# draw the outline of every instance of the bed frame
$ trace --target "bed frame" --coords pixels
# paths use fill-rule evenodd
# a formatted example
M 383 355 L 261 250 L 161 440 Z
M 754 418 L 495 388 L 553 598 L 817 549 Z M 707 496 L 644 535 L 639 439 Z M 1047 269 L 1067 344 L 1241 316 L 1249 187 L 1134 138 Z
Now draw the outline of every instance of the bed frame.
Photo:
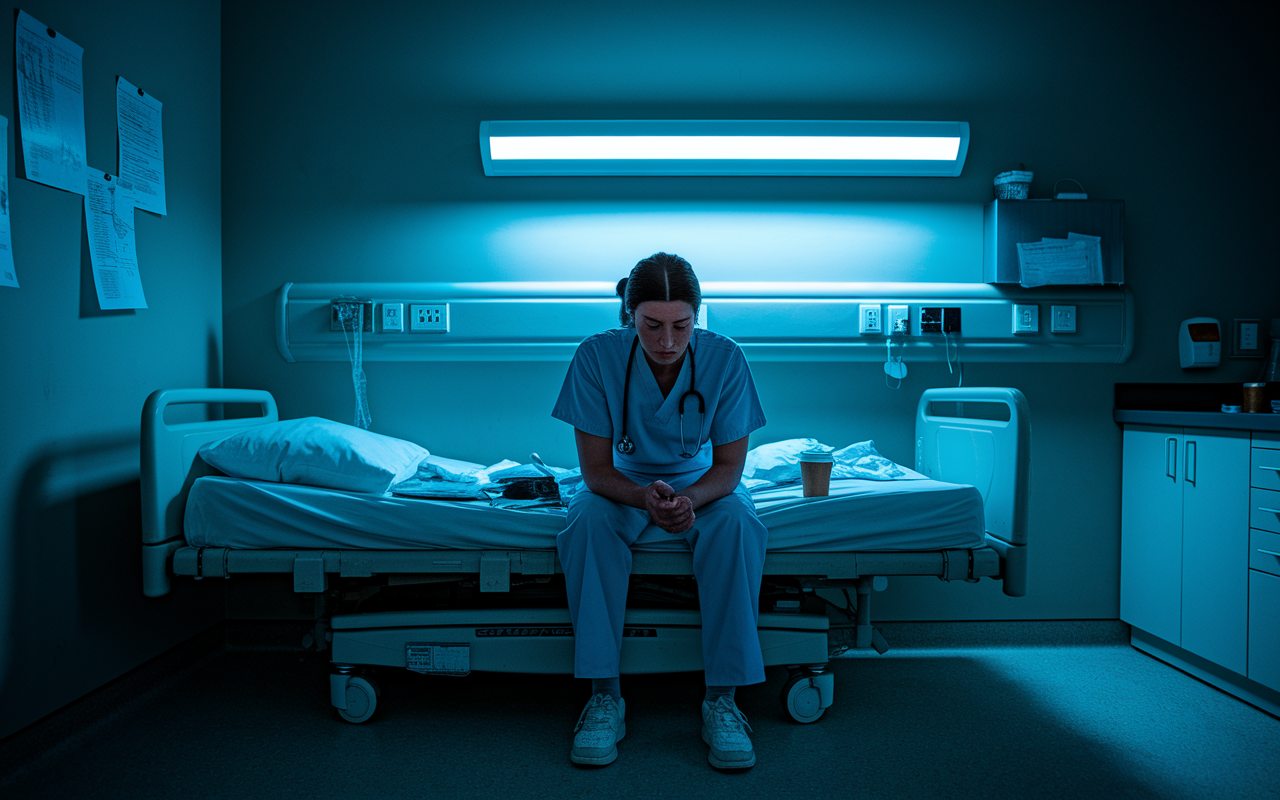
M 567 609 L 484 609 L 332 614 L 338 584 L 375 580 L 398 584 L 433 581 L 472 581 L 480 593 L 510 593 L 513 579 L 542 579 L 562 572 L 555 550 L 251 550 L 186 546 L 181 527 L 187 494 L 196 477 L 216 473 L 195 456 L 203 444 L 279 418 L 274 398 L 266 391 L 233 389 L 181 389 L 155 391 L 146 401 L 142 417 L 143 591 L 150 598 L 169 593 L 171 575 L 226 579 L 255 572 L 292 575 L 293 591 L 315 595 L 316 623 L 306 642 L 320 650 L 332 648 L 331 701 L 345 720 L 360 723 L 373 715 L 377 687 L 358 665 L 396 666 L 430 674 L 459 675 L 471 670 L 572 673 L 573 640 Z M 917 406 L 915 469 L 935 480 L 975 485 L 983 496 L 987 546 L 962 550 L 882 552 L 768 553 L 764 568 L 764 581 L 783 581 L 803 593 L 818 589 L 851 589 L 857 592 L 850 625 L 832 625 L 825 613 L 761 613 L 759 629 L 766 665 L 785 665 L 791 674 L 783 693 L 783 704 L 796 721 L 814 722 L 831 703 L 834 679 L 825 669 L 830 648 L 888 648 L 870 620 L 870 596 L 894 576 L 935 576 L 945 581 L 999 579 L 1007 596 L 1024 596 L 1027 589 L 1027 490 L 1029 474 L 1029 411 L 1022 393 L 1009 387 L 927 389 Z M 626 673 L 702 670 L 698 611 L 672 609 L 628 609 L 621 670 Z M 244 419 L 166 423 L 166 408 L 187 404 L 256 404 L 260 415 Z M 692 554 L 675 552 L 635 552 L 633 576 L 692 576 Z

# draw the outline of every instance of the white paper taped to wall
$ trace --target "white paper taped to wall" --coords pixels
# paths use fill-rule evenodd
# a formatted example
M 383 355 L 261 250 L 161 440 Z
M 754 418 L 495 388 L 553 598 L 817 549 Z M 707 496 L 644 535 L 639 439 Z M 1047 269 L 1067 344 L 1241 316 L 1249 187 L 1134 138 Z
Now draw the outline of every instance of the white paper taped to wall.
M 89 171 L 84 206 L 92 268 L 100 306 L 103 310 L 147 308 L 139 273 L 135 239 L 133 197 L 129 183 L 101 172 Z
M 0 116 L 0 164 L 5 165 L 0 171 L 0 286 L 20 287 L 17 280 L 12 250 L 11 224 L 9 210 L 9 184 L 7 166 L 7 137 L 8 119 Z
M 16 76 L 19 112 L 19 127 L 26 179 L 83 195 L 87 190 L 86 140 L 84 118 L 82 48 L 55 31 L 43 25 L 25 12 L 20 10 L 16 25 Z
M 116 90 L 120 177 L 132 184 L 136 197 L 136 207 L 162 215 L 166 214 L 166 201 L 162 126 L 162 103 L 122 77 L 118 77 Z

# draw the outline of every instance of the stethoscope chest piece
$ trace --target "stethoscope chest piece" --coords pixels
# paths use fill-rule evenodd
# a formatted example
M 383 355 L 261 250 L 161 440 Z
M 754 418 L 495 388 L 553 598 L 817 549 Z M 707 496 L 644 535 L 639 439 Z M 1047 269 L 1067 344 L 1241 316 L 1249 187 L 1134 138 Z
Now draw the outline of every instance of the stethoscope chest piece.
M 624 434 L 621 440 L 617 443 L 616 448 L 619 453 L 623 455 L 630 455 L 634 453 L 635 449 L 635 445 L 629 437 Z

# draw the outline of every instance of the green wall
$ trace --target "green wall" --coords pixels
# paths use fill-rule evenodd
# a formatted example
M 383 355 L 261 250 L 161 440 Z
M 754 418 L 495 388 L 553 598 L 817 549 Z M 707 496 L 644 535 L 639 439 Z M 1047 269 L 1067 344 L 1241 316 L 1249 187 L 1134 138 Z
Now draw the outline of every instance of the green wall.
M 139 463 L 139 421 L 145 396 L 159 387 L 219 385 L 221 378 L 221 189 L 219 8 L 217 2 L 34 0 L 22 9 L 84 48 L 84 93 L 88 165 L 116 172 L 115 80 L 119 74 L 163 101 L 168 217 L 137 212 L 135 226 L 141 273 L 149 310 L 100 312 L 88 263 L 81 197 L 23 179 L 16 170 L 15 96 L 12 88 L 0 103 L 0 113 L 10 120 L 9 176 L 13 247 L 20 289 L 0 288 L 0 643 L 0 738 L 13 732 L 215 624 L 222 614 L 221 586 L 208 582 L 182 585 L 168 598 L 148 601 L 141 593 Z M 14 17 L 11 12 L 0 25 L 0 83 L 13 88 Z

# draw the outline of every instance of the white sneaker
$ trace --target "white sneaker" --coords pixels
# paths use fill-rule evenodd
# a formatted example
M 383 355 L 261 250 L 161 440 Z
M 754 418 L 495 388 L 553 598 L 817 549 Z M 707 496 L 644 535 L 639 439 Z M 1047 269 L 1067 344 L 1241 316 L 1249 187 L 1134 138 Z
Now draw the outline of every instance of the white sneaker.
M 621 699 L 615 700 L 612 696 L 598 693 L 591 698 L 581 715 L 574 730 L 575 734 L 570 759 L 577 764 L 606 765 L 617 759 L 616 743 L 625 736 L 625 701 Z
M 745 716 L 736 706 L 732 698 L 721 695 L 712 705 L 704 700 L 702 704 L 702 740 L 710 746 L 709 761 L 713 767 L 723 769 L 745 769 L 755 765 L 754 749 L 747 733 L 750 729 Z

